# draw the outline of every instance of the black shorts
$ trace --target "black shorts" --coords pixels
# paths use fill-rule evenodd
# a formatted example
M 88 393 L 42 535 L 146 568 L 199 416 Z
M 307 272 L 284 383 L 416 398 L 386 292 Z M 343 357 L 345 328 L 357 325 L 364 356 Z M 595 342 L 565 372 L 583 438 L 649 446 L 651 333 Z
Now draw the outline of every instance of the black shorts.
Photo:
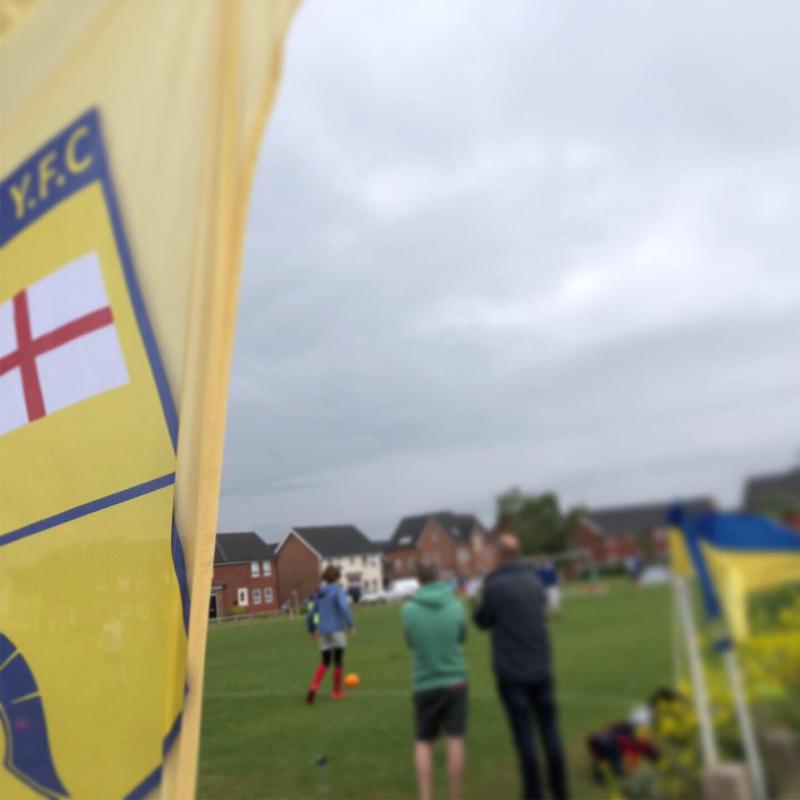
M 415 714 L 416 740 L 425 742 L 437 740 L 443 729 L 447 737 L 463 737 L 466 731 L 467 723 L 468 696 L 467 683 L 463 682 L 446 687 L 436 688 L 415 693 L 413 699 Z

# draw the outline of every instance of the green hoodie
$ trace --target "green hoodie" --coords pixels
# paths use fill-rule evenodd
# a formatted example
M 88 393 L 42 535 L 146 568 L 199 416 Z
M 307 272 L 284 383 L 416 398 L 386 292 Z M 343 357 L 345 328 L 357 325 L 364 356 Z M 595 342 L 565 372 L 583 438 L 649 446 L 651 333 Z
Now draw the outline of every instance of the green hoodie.
M 467 627 L 466 618 L 462 604 L 455 596 L 449 585 L 440 581 L 422 585 L 403 607 L 402 614 L 405 636 L 413 652 L 413 676 L 415 692 L 451 685 L 467 680 L 467 671 L 461 646 L 466 636 Z

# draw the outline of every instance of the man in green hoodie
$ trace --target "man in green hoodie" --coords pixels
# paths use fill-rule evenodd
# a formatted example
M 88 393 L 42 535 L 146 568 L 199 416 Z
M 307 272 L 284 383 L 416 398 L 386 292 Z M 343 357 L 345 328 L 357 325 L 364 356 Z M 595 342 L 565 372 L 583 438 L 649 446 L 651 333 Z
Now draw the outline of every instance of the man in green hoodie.
M 414 701 L 416 734 L 415 763 L 420 799 L 430 800 L 432 780 L 432 743 L 444 732 L 446 738 L 449 788 L 451 800 L 460 800 L 465 762 L 463 741 L 467 722 L 467 670 L 461 646 L 466 636 L 467 626 L 464 608 L 449 585 L 438 580 L 438 573 L 434 564 L 420 563 L 417 573 L 421 586 L 402 609 L 403 626 L 407 641 L 413 652 Z

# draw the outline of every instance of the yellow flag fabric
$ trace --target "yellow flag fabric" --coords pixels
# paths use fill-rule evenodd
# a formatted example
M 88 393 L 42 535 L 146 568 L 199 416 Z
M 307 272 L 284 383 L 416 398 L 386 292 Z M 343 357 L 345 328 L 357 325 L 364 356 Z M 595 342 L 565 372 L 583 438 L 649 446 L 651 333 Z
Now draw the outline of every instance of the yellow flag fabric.
M 731 635 L 735 640 L 740 641 L 749 637 L 749 624 L 747 610 L 747 600 L 750 593 L 795 582 L 800 583 L 800 551 L 745 552 L 715 547 L 704 540 L 699 545 L 704 560 L 709 570 L 716 592 L 723 607 Z M 674 527 L 669 534 L 672 568 L 675 573 L 690 577 L 696 574 L 683 532 Z
M 683 532 L 678 528 L 674 527 L 670 527 L 668 531 L 668 536 L 671 570 L 677 574 L 686 577 L 692 577 L 694 574 L 691 558 L 687 550 Z
M 194 794 L 205 644 L 229 369 L 247 197 L 264 125 L 279 79 L 283 43 L 295 0 L 168 0 L 3 0 L 0 4 L 0 578 L 0 719 L 6 757 L 0 771 L 0 797 L 189 797 Z

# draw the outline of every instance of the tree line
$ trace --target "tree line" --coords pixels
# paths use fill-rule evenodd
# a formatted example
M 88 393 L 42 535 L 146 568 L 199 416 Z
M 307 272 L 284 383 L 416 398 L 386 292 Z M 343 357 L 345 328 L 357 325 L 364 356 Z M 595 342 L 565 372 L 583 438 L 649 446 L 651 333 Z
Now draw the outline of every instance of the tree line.
M 512 531 L 519 536 L 524 553 L 531 555 L 539 553 L 555 554 L 569 549 L 572 536 L 576 528 L 583 509 L 579 507 L 562 509 L 558 496 L 553 492 L 534 494 L 513 487 L 496 498 L 496 516 L 495 525 L 498 529 Z

